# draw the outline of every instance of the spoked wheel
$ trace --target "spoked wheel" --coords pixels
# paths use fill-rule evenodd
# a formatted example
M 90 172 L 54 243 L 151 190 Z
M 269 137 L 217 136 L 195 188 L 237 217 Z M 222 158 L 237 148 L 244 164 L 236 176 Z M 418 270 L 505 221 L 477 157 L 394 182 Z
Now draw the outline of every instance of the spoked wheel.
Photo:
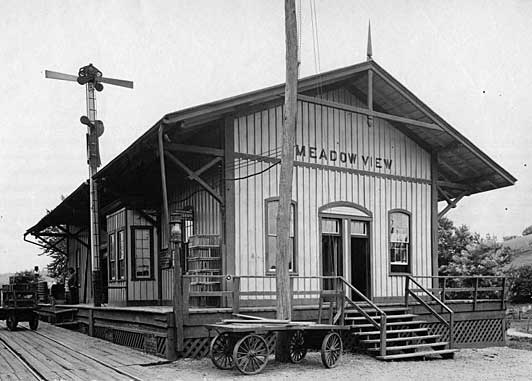
M 289 355 L 291 363 L 298 363 L 302 361 L 305 357 L 307 352 L 307 348 L 305 347 L 304 336 L 302 330 L 296 330 L 291 336 L 288 343 L 289 347 Z
M 327 368 L 332 368 L 336 366 L 342 355 L 343 347 L 341 338 L 336 332 L 332 332 L 327 334 L 323 340 L 321 348 L 321 357 L 323 365 Z
M 39 322 L 39 315 L 34 313 L 30 321 L 29 322 L 29 326 L 31 330 L 35 330 L 38 328 Z
M 233 352 L 233 360 L 238 370 L 244 374 L 256 374 L 262 371 L 268 362 L 268 346 L 265 340 L 260 335 L 250 334 L 239 340 L 235 346 Z
M 216 367 L 220 369 L 225 370 L 233 368 L 234 364 L 233 357 L 233 346 L 232 348 L 230 337 L 228 333 L 221 333 L 216 336 L 211 342 L 210 347 L 210 353 L 211 359 L 213 363 Z
M 10 313 L 7 317 L 6 322 L 8 330 L 12 331 L 16 330 L 17 324 L 18 324 L 18 320 L 15 315 L 14 313 Z

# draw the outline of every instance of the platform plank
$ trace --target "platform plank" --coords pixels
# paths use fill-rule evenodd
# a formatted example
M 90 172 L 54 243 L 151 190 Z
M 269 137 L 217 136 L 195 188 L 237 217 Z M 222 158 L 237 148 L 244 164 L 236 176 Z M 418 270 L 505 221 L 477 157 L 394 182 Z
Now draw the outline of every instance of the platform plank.
M 56 327 L 46 323 L 41 323 L 37 331 L 28 330 L 25 324 L 21 324 L 21 328 L 13 332 L 7 330 L 4 323 L 0 321 L 0 338 L 25 360 L 46 379 L 91 380 L 120 380 L 143 379 L 148 380 L 153 378 L 153 368 L 141 366 L 149 364 L 164 362 L 161 358 L 139 352 L 133 349 L 117 345 L 76 332 Z M 2 341 L 0 341 L 0 379 L 15 380 L 21 379 L 29 380 L 34 378 L 28 370 L 5 347 L 2 351 Z

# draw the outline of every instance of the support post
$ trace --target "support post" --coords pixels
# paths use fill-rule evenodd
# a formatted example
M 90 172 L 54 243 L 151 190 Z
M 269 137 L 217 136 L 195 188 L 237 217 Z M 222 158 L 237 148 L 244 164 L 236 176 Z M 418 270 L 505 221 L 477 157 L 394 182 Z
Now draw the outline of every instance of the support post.
M 454 313 L 452 313 L 450 314 L 449 325 L 449 339 L 448 341 L 449 345 L 449 349 L 452 349 L 454 346 Z
M 225 248 L 223 260 L 224 269 L 226 274 L 235 274 L 235 189 L 235 185 L 233 180 L 235 171 L 234 170 L 235 163 L 234 160 L 234 128 L 232 116 L 226 116 L 224 124 L 224 135 L 225 139 L 224 146 L 224 150 L 225 154 L 224 159 L 224 177 L 225 183 L 224 202 Z
M 233 295 L 232 308 L 233 314 L 237 314 L 240 313 L 240 277 L 235 276 L 233 279 Z
M 408 307 L 409 301 L 409 291 L 410 293 L 409 287 L 409 283 L 410 279 L 407 275 L 405 278 L 405 286 L 404 299 L 404 303 L 405 307 Z
M 434 150 L 431 155 L 431 238 L 432 260 L 432 276 L 437 277 L 439 273 L 438 252 L 439 252 L 438 243 L 439 239 L 438 232 L 438 165 L 438 155 Z M 438 278 L 433 278 L 433 288 L 438 288 Z
M 446 287 L 447 279 L 445 276 L 443 279 L 443 283 L 441 299 L 441 300 L 444 304 L 446 300 Z
M 167 360 L 173 361 L 177 360 L 176 344 L 175 321 L 173 314 L 169 313 L 167 315 L 167 331 L 166 352 L 166 356 Z
M 380 320 L 380 354 L 381 356 L 385 356 L 387 351 L 386 344 L 386 332 L 387 318 L 385 314 L 382 314 Z
M 88 329 L 88 335 L 92 337 L 94 336 L 94 310 L 91 308 L 89 308 L 88 313 L 88 324 L 89 322 Z
M 475 277 L 475 283 L 473 299 L 473 311 L 476 311 L 478 295 L 479 277 Z

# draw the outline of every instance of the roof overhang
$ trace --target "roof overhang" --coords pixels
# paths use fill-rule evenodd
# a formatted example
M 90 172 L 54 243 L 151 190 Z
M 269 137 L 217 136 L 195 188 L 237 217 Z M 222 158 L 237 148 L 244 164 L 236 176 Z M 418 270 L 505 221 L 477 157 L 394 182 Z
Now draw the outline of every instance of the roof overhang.
M 298 83 L 298 94 L 310 94 L 319 88 L 350 85 L 355 95 L 363 100 L 368 97 L 368 72 L 373 71 L 373 97 L 375 116 L 379 117 L 379 113 L 398 117 L 391 123 L 429 152 L 437 155 L 438 161 L 439 184 L 448 197 L 458 197 L 465 193 L 470 194 L 482 192 L 513 185 L 516 179 L 455 129 L 374 61 L 370 61 L 300 79 Z M 148 151 L 155 156 L 155 148 L 157 144 L 157 133 L 160 126 L 166 129 L 177 128 L 186 131 L 195 129 L 244 110 L 273 102 L 282 102 L 284 95 L 284 84 L 278 85 L 167 114 L 98 172 L 94 177 L 100 179 L 118 174 L 138 157 Z M 68 224 L 88 223 L 88 186 L 84 183 L 79 187 L 56 208 L 27 231 L 35 231 L 57 223 Z M 439 200 L 446 200 L 444 196 L 440 195 Z

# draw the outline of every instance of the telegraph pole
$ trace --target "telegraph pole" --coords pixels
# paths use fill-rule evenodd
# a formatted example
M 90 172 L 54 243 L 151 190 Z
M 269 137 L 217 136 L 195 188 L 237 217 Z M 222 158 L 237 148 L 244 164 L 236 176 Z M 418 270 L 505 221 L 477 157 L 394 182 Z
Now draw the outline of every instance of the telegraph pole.
M 281 166 L 279 184 L 279 199 L 277 219 L 277 241 L 276 274 L 277 319 L 286 320 L 291 320 L 291 297 L 292 291 L 290 286 L 289 269 L 290 221 L 291 209 L 294 151 L 297 110 L 298 53 L 297 38 L 297 25 L 295 0 L 285 0 L 286 63 L 286 74 L 285 97 L 282 137 Z M 277 337 L 276 358 L 280 361 L 288 361 L 289 359 L 287 335 L 280 332 Z
M 96 119 L 96 112 L 95 91 L 102 91 L 103 87 L 102 83 L 106 83 L 129 88 L 133 88 L 133 82 L 108 78 L 104 78 L 99 70 L 91 64 L 90 64 L 79 69 L 78 76 L 45 70 L 45 78 L 79 82 L 80 85 L 85 85 L 86 89 L 86 95 L 87 115 L 80 118 L 81 123 L 87 126 L 87 132 L 86 136 L 87 146 L 87 161 L 89 169 L 90 225 L 90 246 L 92 278 L 93 304 L 97 307 L 101 306 L 103 299 L 101 285 L 102 285 L 99 250 L 100 246 L 99 234 L 100 230 L 99 223 L 98 192 L 97 183 L 94 177 L 101 162 L 99 151 L 99 137 L 104 133 L 104 127 L 102 122 Z

